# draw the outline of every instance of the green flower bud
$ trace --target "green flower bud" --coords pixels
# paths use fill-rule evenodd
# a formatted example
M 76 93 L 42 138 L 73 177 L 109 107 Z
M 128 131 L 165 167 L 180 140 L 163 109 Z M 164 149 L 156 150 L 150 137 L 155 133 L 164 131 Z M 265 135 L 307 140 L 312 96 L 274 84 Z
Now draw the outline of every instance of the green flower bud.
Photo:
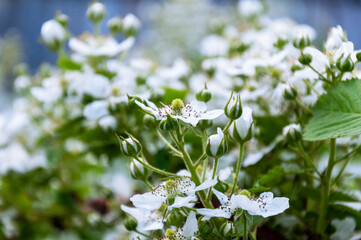
M 301 64 L 306 65 L 310 64 L 312 61 L 312 56 L 309 54 L 301 54 L 299 58 L 298 59 Z
M 167 223 L 170 225 L 178 227 L 182 226 L 184 224 L 186 217 L 180 211 L 176 210 L 174 210 L 168 215 L 167 219 Z
M 135 157 L 140 153 L 142 148 L 141 145 L 138 140 L 133 137 L 133 136 L 129 134 L 128 133 L 129 137 L 125 139 L 119 136 L 117 136 L 119 141 L 120 141 L 120 148 L 124 155 L 131 157 Z
M 155 129 L 158 125 L 158 121 L 156 121 L 156 120 L 153 116 L 147 115 L 145 115 L 143 119 L 143 122 L 146 127 L 150 129 Z
M 202 237 L 206 237 L 213 232 L 213 228 L 212 227 L 208 221 L 201 221 L 199 224 L 199 232 Z
M 127 36 L 135 36 L 138 32 L 140 28 L 141 24 L 140 20 L 135 16 L 132 14 L 128 14 L 124 17 L 123 22 L 123 26 L 122 24 L 123 29 L 123 33 Z
M 356 56 L 358 62 L 361 62 L 361 51 L 357 53 Z
M 298 141 L 302 139 L 302 130 L 300 125 L 298 124 L 291 124 L 283 128 L 283 134 L 289 142 L 293 142 Z
M 221 181 L 217 181 L 219 182 L 214 186 L 214 190 L 215 188 L 216 190 L 221 192 L 224 193 L 229 190 L 229 185 L 226 183 Z
M 138 224 L 136 220 L 132 218 L 127 218 L 124 222 L 124 224 L 125 228 L 129 231 L 135 231 L 137 227 Z
M 225 137 L 221 128 L 218 128 L 217 130 L 217 134 L 212 135 L 208 138 L 206 148 L 206 154 L 211 157 L 217 158 L 221 156 L 227 152 L 228 150 L 228 145 Z
M 254 129 L 253 119 L 252 114 L 252 109 L 248 107 L 243 108 L 243 113 L 241 117 L 233 122 L 229 130 L 231 138 L 238 142 L 242 143 L 251 139 L 253 135 Z
M 273 44 L 273 45 L 280 50 L 282 50 L 286 45 L 289 41 L 286 37 L 287 36 L 279 36 L 277 40 L 278 41 Z
M 59 12 L 58 12 L 55 17 L 55 20 L 59 23 L 65 28 L 67 27 L 69 21 L 69 17 L 66 15 Z
M 113 35 L 116 35 L 122 32 L 123 28 L 123 23 L 121 18 L 119 17 L 115 17 L 111 18 L 107 23 L 107 26 L 110 31 Z
M 293 44 L 296 48 L 303 50 L 306 47 L 311 45 L 311 42 L 309 36 L 303 33 L 301 33 L 296 37 L 298 38 L 294 39 Z
M 88 19 L 93 22 L 95 23 L 99 23 L 104 17 L 106 12 L 104 4 L 97 2 L 95 2 L 91 4 L 87 10 L 87 12 L 86 14 Z
M 298 71 L 303 69 L 303 67 L 299 65 L 295 64 L 291 66 L 291 71 L 294 72 Z
M 284 96 L 285 99 L 289 100 L 293 100 L 297 97 L 298 93 L 297 93 L 296 89 L 288 85 L 286 85 L 283 96 Z
M 178 123 L 177 119 L 174 118 L 168 115 L 167 118 L 161 120 L 161 121 L 159 125 L 160 129 L 164 131 L 173 131 L 178 128 Z
M 145 167 L 140 163 L 137 160 L 133 159 L 130 164 L 129 168 L 130 168 L 131 177 L 136 180 L 146 180 L 149 176 L 149 169 Z M 139 159 L 143 161 L 145 160 L 141 159 Z
M 225 223 L 224 221 L 224 225 L 223 223 L 220 229 L 220 231 L 223 235 L 224 236 L 228 236 L 233 233 L 233 229 L 231 223 L 230 223 L 226 221 Z
M 212 95 L 210 91 L 205 87 L 205 88 L 196 93 L 196 99 L 199 101 L 207 102 L 211 100 Z
M 198 128 L 202 130 L 205 130 L 209 128 L 213 125 L 213 121 L 211 120 L 205 119 L 207 120 L 200 120 L 198 124 L 197 125 Z
M 350 57 L 349 55 L 348 57 L 344 58 L 345 57 L 341 57 L 337 60 L 336 65 L 339 70 L 343 72 L 349 72 L 353 71 L 354 67 L 354 64 L 351 58 Z
M 233 97 L 233 91 L 230 98 L 224 108 L 225 115 L 230 119 L 235 120 L 241 117 L 243 109 L 242 108 L 241 99 L 240 95 L 238 95 L 235 97 Z
M 130 109 L 134 110 L 136 109 L 140 109 L 140 107 L 136 104 L 136 100 L 137 101 L 142 103 L 144 101 L 140 100 L 142 99 L 136 96 L 133 96 L 127 95 L 128 99 L 128 105 Z
M 170 206 L 174 204 L 175 200 L 175 196 L 171 195 L 167 198 L 167 202 L 168 206 Z M 170 195 L 172 192 L 173 191 L 169 191 Z

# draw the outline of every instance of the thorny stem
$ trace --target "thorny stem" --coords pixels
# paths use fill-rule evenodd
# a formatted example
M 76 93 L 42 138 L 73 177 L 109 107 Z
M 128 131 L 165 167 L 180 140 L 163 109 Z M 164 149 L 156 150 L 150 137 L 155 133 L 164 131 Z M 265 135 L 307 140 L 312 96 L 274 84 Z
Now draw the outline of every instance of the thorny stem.
M 163 175 L 171 177 L 180 177 L 177 174 L 171 173 L 157 168 L 150 165 L 146 163 L 140 159 L 138 158 L 140 157 L 135 157 L 135 159 L 145 167 L 146 167 L 151 170 L 160 174 Z
M 232 188 L 231 193 L 230 195 L 232 196 L 235 190 L 235 188 L 237 184 L 238 177 L 242 162 L 244 146 L 244 142 L 242 142 L 241 144 L 240 142 L 240 147 L 239 156 L 236 168 L 236 176 L 235 176 Z
M 298 141 L 297 144 L 298 149 L 300 150 L 300 154 L 304 159 L 306 163 L 309 167 L 312 167 L 315 172 L 321 177 L 321 175 L 319 171 L 317 169 L 314 163 L 307 154 L 304 149 L 300 141 Z
M 326 221 L 325 221 L 328 204 L 330 190 L 332 173 L 333 168 L 335 163 L 336 149 L 336 139 L 334 138 L 330 140 L 330 152 L 328 164 L 326 171 L 326 175 L 323 175 L 321 179 L 322 189 L 321 196 L 321 200 L 320 211 L 317 223 L 316 230 L 318 233 L 323 235 L 326 228 Z

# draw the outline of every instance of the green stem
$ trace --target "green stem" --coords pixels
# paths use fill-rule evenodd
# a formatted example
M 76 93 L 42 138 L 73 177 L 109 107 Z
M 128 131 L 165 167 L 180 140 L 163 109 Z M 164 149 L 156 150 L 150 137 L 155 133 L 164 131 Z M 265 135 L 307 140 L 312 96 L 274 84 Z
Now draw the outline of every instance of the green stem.
M 306 163 L 308 166 L 313 168 L 316 173 L 320 176 L 321 176 L 320 172 L 317 169 L 314 163 L 307 154 L 304 149 L 300 141 L 298 141 L 297 144 L 298 149 L 300 150 L 300 154 L 304 159 Z
M 231 125 L 234 121 L 235 120 L 229 120 L 228 124 L 226 126 L 223 130 L 223 133 L 226 133 L 228 129 L 229 129 Z
M 160 174 L 163 175 L 171 177 L 180 177 L 177 174 L 171 173 L 157 168 L 150 165 L 146 163 L 140 159 L 138 158 L 140 157 L 135 157 L 135 159 L 145 167 L 146 167 L 151 170 Z
M 343 173 L 346 168 L 346 167 L 351 159 L 351 157 L 349 157 L 344 163 L 341 168 L 338 174 L 333 180 L 331 184 L 331 186 L 336 183 L 338 182 L 338 181 L 341 177 Z
M 230 195 L 232 196 L 235 190 L 235 188 L 237 184 L 238 177 L 242 162 L 244 146 L 244 142 L 242 142 L 241 144 L 240 142 L 240 147 L 239 156 L 236 168 L 236 174 L 233 184 L 232 188 L 231 193 Z
M 311 110 L 302 103 L 299 101 L 301 100 L 295 99 L 296 105 L 306 112 L 306 113 L 313 114 L 312 110 Z
M 205 160 L 207 157 L 206 153 L 202 154 L 202 156 L 194 163 L 194 167 L 197 168 L 203 160 Z
M 152 186 L 149 182 L 149 181 L 145 179 L 144 182 L 151 191 L 153 191 L 154 190 Z
M 145 234 L 137 230 L 135 230 L 135 232 L 141 235 L 150 239 L 154 239 L 149 235 Z
M 322 185 L 321 200 L 320 207 L 320 211 L 317 223 L 317 225 L 316 229 L 318 233 L 323 235 L 326 228 L 326 216 L 328 204 L 330 189 L 331 182 L 332 172 L 334 166 L 336 153 L 336 139 L 332 138 L 330 142 L 330 152 L 328 164 L 326 171 L 326 175 L 324 175 L 323 174 L 321 183 Z
M 100 31 L 100 26 L 98 22 L 94 23 L 94 35 L 97 36 L 99 35 Z
M 320 73 L 314 68 L 309 64 L 308 63 L 308 67 L 310 67 L 313 71 L 319 75 L 320 79 L 321 80 L 330 84 L 332 84 L 332 82 L 324 77 L 321 73 Z
M 180 152 L 175 148 L 172 146 L 172 144 L 167 141 L 167 140 L 162 134 L 159 130 L 158 128 L 157 131 L 156 129 L 157 134 L 162 141 L 174 152 L 178 155 L 182 156 L 181 155 L 181 152 Z
M 361 145 L 359 145 L 356 147 L 350 152 L 340 158 L 339 157 L 336 161 L 335 159 L 335 164 L 337 164 L 342 161 L 345 160 L 349 159 L 354 154 L 358 151 L 360 150 L 361 146 Z
M 215 158 L 213 169 L 212 178 L 213 180 L 215 177 L 218 165 L 219 158 Z M 207 200 L 209 201 L 211 199 L 212 193 L 212 188 L 214 187 L 210 187 L 208 193 Z
M 183 138 L 181 134 L 180 129 L 177 129 L 176 132 L 176 136 L 172 136 L 175 137 L 176 137 L 176 143 L 183 156 L 183 159 L 186 166 L 191 175 L 192 179 L 196 186 L 199 186 L 201 183 L 201 181 L 199 177 L 195 167 L 194 167 L 191 159 L 186 149 L 185 148 L 183 141 Z M 198 193 L 201 200 L 201 201 L 206 208 L 213 208 L 213 205 L 208 201 L 206 201 L 206 195 L 204 191 L 199 191 Z
M 244 226 L 243 231 L 243 240 L 248 240 L 248 236 L 247 225 L 247 221 L 246 214 L 247 213 L 243 212 L 243 217 L 244 223 L 243 221 Z

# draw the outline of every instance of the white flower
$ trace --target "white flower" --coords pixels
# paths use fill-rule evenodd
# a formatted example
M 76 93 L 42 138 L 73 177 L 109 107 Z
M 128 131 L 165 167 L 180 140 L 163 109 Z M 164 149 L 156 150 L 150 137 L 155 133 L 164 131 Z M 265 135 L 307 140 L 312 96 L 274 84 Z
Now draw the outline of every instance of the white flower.
M 122 204 L 121 208 L 122 210 L 136 219 L 138 223 L 137 229 L 142 232 L 145 231 L 150 231 L 154 230 L 161 229 L 163 228 L 162 215 L 158 212 L 155 210 L 144 209 L 140 208 L 136 208 L 128 207 Z
M 320 73 L 322 74 L 323 73 L 326 71 L 326 67 L 329 67 L 330 64 L 328 59 L 327 56 L 317 49 L 313 47 L 306 47 L 303 52 L 305 53 L 303 54 L 309 54 L 312 56 L 312 60 L 310 64 L 312 67 Z
M 177 239 L 193 239 L 194 235 L 198 230 L 198 224 L 197 220 L 196 215 L 193 211 L 190 211 L 185 223 L 183 227 L 179 228 L 178 228 L 176 232 L 171 231 Z M 162 240 L 170 240 L 170 238 L 168 237 L 163 237 Z
M 104 130 L 110 130 L 108 129 L 115 130 L 116 126 L 117 126 L 117 122 L 115 117 L 110 115 L 106 115 L 108 116 L 105 116 L 99 119 L 98 123 L 100 127 Z
M 169 105 L 163 106 L 165 107 L 157 108 L 155 104 L 149 101 L 145 102 L 149 105 L 147 106 L 137 101 L 136 100 L 136 104 L 153 116 L 158 120 L 166 119 L 169 114 L 174 118 L 178 119 L 182 121 L 190 124 L 194 126 L 201 120 L 211 120 L 217 118 L 223 114 L 223 110 L 213 110 L 207 111 L 207 107 L 205 103 L 197 101 L 193 101 L 182 107 L 178 110 L 173 108 Z
M 302 131 L 300 124 L 292 124 L 285 126 L 283 129 L 283 135 L 286 136 L 288 134 L 294 135 L 297 132 L 301 133 Z
M 103 3 L 97 2 L 95 2 L 91 4 L 87 10 L 86 14 L 91 21 L 98 22 L 104 17 L 106 10 L 105 11 L 105 6 Z
M 263 6 L 261 2 L 257 0 L 240 0 L 238 3 L 238 10 L 241 15 L 248 16 L 258 14 L 262 12 L 263 10 Z
M 86 105 L 83 111 L 83 114 L 86 119 L 91 120 L 97 120 L 109 114 L 108 108 L 109 104 L 108 101 L 104 100 L 97 100 L 99 101 L 94 101 Z
M 167 207 L 170 211 L 174 208 L 179 208 L 185 206 L 192 207 L 195 203 L 191 203 L 197 200 L 195 192 L 206 189 L 216 184 L 218 180 L 212 179 L 207 180 L 197 187 L 195 185 L 189 177 L 179 178 L 180 179 L 168 180 L 167 182 L 163 182 L 158 186 L 153 190 L 155 191 L 135 195 L 130 199 L 135 207 L 149 209 L 159 209 L 163 203 L 165 203 L 170 196 L 175 196 L 174 203 Z
M 344 61 L 347 57 L 351 57 L 351 59 L 354 63 L 355 62 L 357 61 L 356 57 L 356 53 L 354 51 L 354 46 L 352 42 L 348 41 L 349 42 L 343 42 L 340 47 L 339 47 L 335 53 L 334 58 L 333 56 L 334 61 L 336 61 L 340 59 L 342 61 Z
M 260 215 L 264 217 L 267 217 L 279 214 L 283 212 L 289 208 L 289 199 L 284 197 L 278 197 L 274 198 L 273 193 L 269 192 L 262 193 L 259 198 L 250 198 L 245 195 L 232 195 L 230 199 L 225 195 L 217 190 L 213 189 L 214 193 L 220 201 L 221 205 L 218 209 L 209 209 L 205 208 L 196 210 L 201 214 L 208 217 L 219 217 L 230 218 L 234 212 L 239 208 L 248 211 L 249 214 L 254 215 Z
M 69 42 L 70 49 L 81 56 L 86 57 L 114 57 L 118 55 L 122 52 L 129 50 L 133 46 L 135 39 L 132 37 L 128 38 L 120 43 L 118 43 L 115 39 L 110 37 L 105 38 L 89 36 L 86 38 L 81 40 L 76 38 L 71 38 Z
M 222 56 L 227 55 L 229 47 L 229 43 L 223 38 L 219 36 L 215 35 L 210 35 L 203 39 L 201 43 L 200 50 L 201 54 L 208 57 Z
M 339 25 L 336 27 L 334 27 L 330 30 L 325 46 L 326 51 L 329 51 L 333 52 L 334 50 L 339 48 L 345 39 L 346 39 L 345 34 L 341 26 Z
M 48 103 L 52 103 L 56 101 L 62 96 L 63 90 L 60 84 L 60 80 L 59 78 L 54 76 L 54 77 L 47 78 L 43 80 L 42 85 L 41 87 L 33 87 L 30 89 L 31 93 L 35 98 L 41 102 Z
M 66 32 L 62 25 L 56 21 L 54 20 L 50 20 L 42 24 L 41 31 L 41 36 L 43 40 L 46 44 L 53 45 L 65 41 L 66 37 Z

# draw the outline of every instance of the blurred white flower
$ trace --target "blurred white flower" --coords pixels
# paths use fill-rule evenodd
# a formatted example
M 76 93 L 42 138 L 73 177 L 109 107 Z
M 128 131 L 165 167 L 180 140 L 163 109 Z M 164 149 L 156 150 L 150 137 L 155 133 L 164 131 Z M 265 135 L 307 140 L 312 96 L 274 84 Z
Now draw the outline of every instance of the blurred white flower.
M 58 44 L 66 40 L 66 32 L 62 25 L 55 20 L 50 20 L 42 24 L 41 31 L 41 36 L 46 45 L 50 45 L 50 46 Z
M 210 35 L 208 36 L 202 40 L 200 47 L 200 53 L 204 56 L 208 57 L 223 56 L 227 55 L 229 48 L 229 43 L 223 38 L 217 35 Z
M 254 15 L 259 14 L 264 10 L 263 6 L 261 2 L 257 0 L 239 0 L 238 5 L 238 10 L 241 15 L 246 16 Z

